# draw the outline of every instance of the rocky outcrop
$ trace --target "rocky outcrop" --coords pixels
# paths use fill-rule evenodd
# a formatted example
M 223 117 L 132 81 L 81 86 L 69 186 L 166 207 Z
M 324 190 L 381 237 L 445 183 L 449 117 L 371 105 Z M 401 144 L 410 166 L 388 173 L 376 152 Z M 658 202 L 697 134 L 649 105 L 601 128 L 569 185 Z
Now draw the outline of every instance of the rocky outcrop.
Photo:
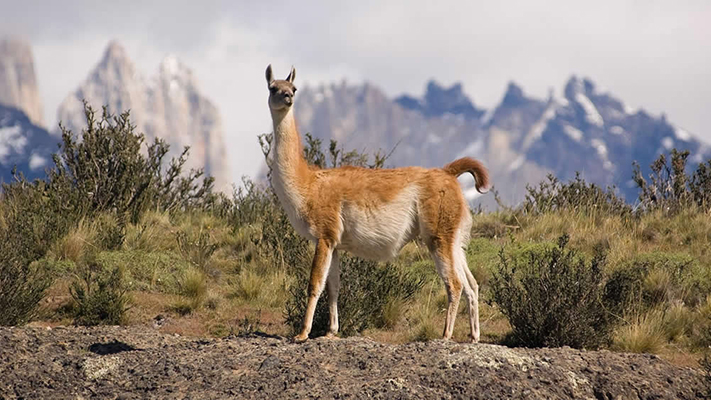
M 568 348 L 548 349 L 509 348 L 490 344 L 460 344 L 442 341 L 391 345 L 360 338 L 338 340 L 316 339 L 299 345 L 280 337 L 259 336 L 218 339 L 191 338 L 161 333 L 149 326 L 83 328 L 79 327 L 34 328 L 0 328 L 0 369 L 3 373 L 0 398 L 189 398 L 194 399 L 239 398 L 290 399 L 299 398 L 371 398 L 430 399 L 435 398 L 522 399 L 701 399 L 707 394 L 701 371 L 673 365 L 653 355 L 615 353 L 607 351 L 581 351 Z
M 18 109 L 25 113 L 34 125 L 43 126 L 43 109 L 34 68 L 33 56 L 30 45 L 25 41 L 13 38 L 2 38 L 0 42 L 0 104 Z
M 87 125 L 83 113 L 83 99 L 96 108 L 106 105 L 111 113 L 119 113 L 130 109 L 132 121 L 138 132 L 143 132 L 149 142 L 159 137 L 171 145 L 170 157 L 179 155 L 185 146 L 191 147 L 187 168 L 202 168 L 216 179 L 216 187 L 220 190 L 229 190 L 232 181 L 225 147 L 220 114 L 216 107 L 200 92 L 192 71 L 173 56 L 166 57 L 160 65 L 157 75 L 147 79 L 139 73 L 121 45 L 115 41 L 110 43 L 101 60 L 81 86 L 64 100 L 58 109 L 58 119 L 70 129 L 78 132 Z

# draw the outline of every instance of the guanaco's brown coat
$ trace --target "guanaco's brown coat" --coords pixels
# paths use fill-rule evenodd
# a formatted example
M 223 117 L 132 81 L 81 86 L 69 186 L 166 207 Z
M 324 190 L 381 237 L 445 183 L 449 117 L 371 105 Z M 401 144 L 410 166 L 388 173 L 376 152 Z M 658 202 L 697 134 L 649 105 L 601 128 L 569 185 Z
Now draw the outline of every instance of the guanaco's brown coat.
M 303 157 L 302 145 L 293 115 L 295 70 L 293 66 L 286 80 L 274 80 L 271 65 L 265 71 L 270 93 L 269 104 L 274 127 L 272 185 L 292 224 L 298 233 L 315 242 L 316 248 L 310 276 L 307 309 L 301 333 L 295 337 L 295 341 L 306 341 L 310 333 L 316 304 L 325 286 L 328 293 L 330 316 L 329 337 L 334 336 L 338 330 L 337 298 L 340 285 L 338 251 L 343 250 L 368 259 L 387 260 L 396 257 L 404 245 L 419 235 L 428 247 L 448 293 L 448 309 L 443 335 L 446 340 L 451 338 L 461 293 L 464 291 L 468 306 L 472 341 L 479 341 L 478 285 L 467 265 L 463 248 L 468 241 L 472 221 L 469 209 L 456 177 L 468 171 L 475 177 L 477 190 L 482 191 L 489 186 L 488 171 L 479 161 L 469 158 L 461 158 L 441 168 L 428 169 L 417 167 L 375 170 L 356 167 L 344 167 L 329 169 L 319 169 L 309 166 Z

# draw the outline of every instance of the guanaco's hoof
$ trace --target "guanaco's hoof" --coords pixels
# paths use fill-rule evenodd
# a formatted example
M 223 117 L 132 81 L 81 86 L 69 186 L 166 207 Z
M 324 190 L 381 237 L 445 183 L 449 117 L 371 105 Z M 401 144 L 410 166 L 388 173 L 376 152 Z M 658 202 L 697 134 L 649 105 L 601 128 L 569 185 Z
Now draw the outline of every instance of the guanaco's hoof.
M 308 335 L 303 335 L 302 334 L 295 336 L 293 339 L 295 343 L 302 343 L 308 340 Z
M 329 332 L 324 337 L 325 339 L 334 340 L 340 340 L 340 338 L 333 333 Z

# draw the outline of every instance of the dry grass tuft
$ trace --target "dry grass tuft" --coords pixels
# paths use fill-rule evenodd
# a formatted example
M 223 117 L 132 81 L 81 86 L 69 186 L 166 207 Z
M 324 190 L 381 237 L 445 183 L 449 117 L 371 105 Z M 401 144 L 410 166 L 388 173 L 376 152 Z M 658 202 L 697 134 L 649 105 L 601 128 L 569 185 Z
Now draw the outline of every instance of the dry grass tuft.
M 84 258 L 84 256 L 96 246 L 97 230 L 95 225 L 85 220 L 81 220 L 78 225 L 69 231 L 69 233 L 57 241 L 52 247 L 51 252 L 54 257 L 59 260 L 65 260 L 77 263 Z
M 663 316 L 661 312 L 655 310 L 644 315 L 635 317 L 630 323 L 620 327 L 615 331 L 614 338 L 613 347 L 618 350 L 626 352 L 641 353 L 659 353 L 666 343 Z

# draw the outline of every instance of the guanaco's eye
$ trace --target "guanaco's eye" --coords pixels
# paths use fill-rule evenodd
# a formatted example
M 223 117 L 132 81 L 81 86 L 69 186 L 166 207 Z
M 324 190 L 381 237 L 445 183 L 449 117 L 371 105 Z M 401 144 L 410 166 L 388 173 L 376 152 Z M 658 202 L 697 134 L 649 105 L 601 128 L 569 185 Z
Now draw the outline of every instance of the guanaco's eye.
M 277 89 L 275 88 L 277 87 L 269 87 L 269 90 L 271 93 L 275 93 Z

